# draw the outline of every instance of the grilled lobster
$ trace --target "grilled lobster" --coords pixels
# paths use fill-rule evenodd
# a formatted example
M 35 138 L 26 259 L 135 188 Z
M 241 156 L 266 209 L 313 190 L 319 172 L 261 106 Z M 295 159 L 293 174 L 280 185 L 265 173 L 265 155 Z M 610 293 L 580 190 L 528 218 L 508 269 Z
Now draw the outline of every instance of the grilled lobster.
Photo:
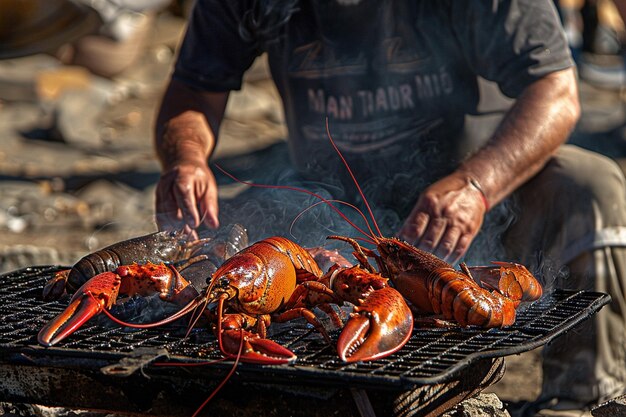
M 44 286 L 44 299 L 57 299 L 67 291 L 74 292 L 67 309 L 44 326 L 38 334 L 38 341 L 45 346 L 54 345 L 72 333 L 93 316 L 115 304 L 119 295 L 132 296 L 136 295 L 143 296 L 158 294 L 162 300 L 180 305 L 185 305 L 199 294 L 196 287 L 203 288 L 206 284 L 206 278 L 211 275 L 224 260 L 239 250 L 241 245 L 247 245 L 247 232 L 242 226 L 236 224 L 222 229 L 212 237 L 189 241 L 182 232 L 158 232 L 119 242 L 83 257 L 71 269 L 60 271 Z M 182 277 L 179 271 L 185 271 L 186 278 Z
M 100 273 L 111 271 L 120 266 L 135 263 L 142 264 L 148 262 L 178 264 L 179 268 L 194 263 L 196 268 L 201 265 L 204 269 L 209 268 L 214 271 L 221 262 L 248 244 L 246 231 L 241 225 L 235 224 L 222 229 L 214 237 L 190 240 L 188 235 L 182 232 L 161 231 L 118 242 L 85 256 L 76 263 L 71 269 L 58 272 L 44 287 L 43 296 L 45 300 L 54 300 L 59 298 L 66 292 L 73 293 L 88 280 Z
M 137 264 L 117 267 L 114 271 L 109 271 L 98 274 L 88 280 L 76 291 L 66 309 L 47 323 L 38 333 L 38 342 L 45 346 L 55 345 L 73 333 L 87 321 L 104 310 L 108 309 L 115 304 L 120 294 L 145 296 L 156 294 L 163 300 L 183 306 L 199 294 L 194 287 L 180 275 L 177 269 L 172 266 L 161 263 L 155 264 L 149 262 L 142 265 Z
M 461 263 L 461 271 L 455 270 L 451 265 L 432 254 L 398 239 L 385 237 L 381 233 L 367 200 L 347 162 L 333 141 L 329 131 L 327 122 L 326 126 L 330 142 L 347 169 L 367 209 L 377 234 L 368 225 L 369 233 L 357 228 L 375 245 L 378 253 L 368 251 L 369 256 L 374 257 L 382 274 L 389 277 L 400 292 L 419 310 L 443 315 L 447 319 L 453 319 L 463 326 L 476 325 L 488 328 L 505 326 L 514 324 L 517 307 L 521 301 L 533 301 L 541 297 L 542 293 L 541 285 L 531 273 L 522 265 L 514 263 L 496 262 L 494 266 L 468 267 Z M 349 242 L 355 250 L 355 254 L 363 267 L 370 268 L 363 249 L 354 239 L 334 236 L 333 238 Z M 473 272 L 493 290 L 481 287 L 473 277 Z
M 463 326 L 476 325 L 488 328 L 505 326 L 513 324 L 515 320 L 516 308 L 521 301 L 534 301 L 542 296 L 542 288 L 538 281 L 524 266 L 514 263 L 496 262 L 496 266 L 468 267 L 461 263 L 461 271 L 455 270 L 451 265 L 432 254 L 398 239 L 385 237 L 381 233 L 369 204 L 359 184 L 342 154 L 332 139 L 326 120 L 326 128 L 330 142 L 348 171 L 367 209 L 377 234 L 373 232 L 365 216 L 363 217 L 368 225 L 369 234 L 358 228 L 376 247 L 378 254 L 373 251 L 367 251 L 368 255 L 374 257 L 382 274 L 389 277 L 400 292 L 419 310 L 443 315 L 447 319 L 453 319 Z M 334 236 L 333 238 L 349 242 L 355 250 L 355 255 L 363 267 L 372 269 L 366 258 L 365 251 L 355 240 L 343 237 Z M 494 290 L 481 287 L 473 277 L 474 272 Z M 319 197 L 332 207 L 332 203 Z M 342 217 L 346 217 L 335 208 Z
M 337 350 L 341 359 L 346 362 L 353 362 L 376 359 L 388 356 L 402 348 L 411 336 L 413 328 L 413 317 L 409 307 L 400 293 L 389 285 L 388 280 L 379 274 L 357 266 L 345 267 L 335 263 L 317 282 L 330 289 L 332 293 L 321 291 L 309 291 L 304 300 L 303 306 L 316 306 L 327 313 L 340 326 L 340 320 L 331 304 L 352 303 L 355 307 L 337 342 Z
M 355 240 L 340 236 L 332 236 L 329 238 L 342 240 L 351 244 L 357 252 L 374 258 L 384 276 L 389 276 L 397 289 L 419 312 L 441 314 L 446 320 L 456 320 L 461 326 L 475 325 L 487 328 L 507 326 L 515 322 L 516 308 L 521 301 L 532 301 L 538 299 L 542 294 L 541 286 L 531 273 L 522 265 L 511 263 L 498 263 L 498 266 L 490 267 L 485 266 L 471 267 L 461 264 L 461 270 L 456 270 L 449 264 L 430 253 L 419 249 L 399 239 L 372 236 L 378 253 L 362 248 Z M 475 271 L 485 280 L 489 280 L 489 285 L 493 290 L 481 287 L 473 276 Z M 364 256 L 358 256 L 364 266 L 367 262 Z
M 180 312 L 184 314 L 192 309 L 217 303 L 216 320 L 216 331 L 220 348 L 225 356 L 239 359 L 240 344 L 244 344 L 240 360 L 265 364 L 291 362 L 297 358 L 294 354 L 272 341 L 265 339 L 267 326 L 272 320 L 283 322 L 300 317 L 304 318 L 330 340 L 323 326 L 310 310 L 312 306 L 349 301 L 356 305 L 337 341 L 338 354 L 344 361 L 370 360 L 391 354 L 401 348 L 409 338 L 412 330 L 412 318 L 411 313 L 403 298 L 394 290 L 386 285 L 386 280 L 367 271 L 360 273 L 354 269 L 337 266 L 324 275 L 308 251 L 288 239 L 281 237 L 271 237 L 258 242 L 227 260 L 212 277 L 212 282 L 203 295 Z

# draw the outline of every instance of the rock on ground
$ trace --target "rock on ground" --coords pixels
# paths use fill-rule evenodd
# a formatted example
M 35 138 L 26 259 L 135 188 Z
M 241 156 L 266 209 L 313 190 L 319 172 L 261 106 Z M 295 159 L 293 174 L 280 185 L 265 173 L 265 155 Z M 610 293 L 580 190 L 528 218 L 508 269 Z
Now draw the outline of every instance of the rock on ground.
M 483 393 L 471 398 L 463 401 L 451 410 L 443 414 L 441 417 L 475 417 L 479 416 L 490 417 L 510 417 L 510 415 L 496 394 L 492 393 Z

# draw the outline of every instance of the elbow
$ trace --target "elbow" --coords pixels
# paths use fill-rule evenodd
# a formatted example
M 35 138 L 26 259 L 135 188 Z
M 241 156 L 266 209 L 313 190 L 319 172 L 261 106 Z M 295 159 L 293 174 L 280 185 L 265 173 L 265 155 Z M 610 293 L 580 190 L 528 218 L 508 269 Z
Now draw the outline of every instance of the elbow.
M 560 114 L 566 126 L 573 130 L 581 117 L 581 107 L 577 75 L 573 67 L 555 74 L 556 82 L 557 101 L 561 102 L 560 110 Z
M 566 115 L 570 122 L 572 129 L 576 126 L 581 116 L 581 106 L 577 80 L 576 82 L 569 86 L 568 90 L 565 94 L 566 98 L 564 106 L 564 111 Z

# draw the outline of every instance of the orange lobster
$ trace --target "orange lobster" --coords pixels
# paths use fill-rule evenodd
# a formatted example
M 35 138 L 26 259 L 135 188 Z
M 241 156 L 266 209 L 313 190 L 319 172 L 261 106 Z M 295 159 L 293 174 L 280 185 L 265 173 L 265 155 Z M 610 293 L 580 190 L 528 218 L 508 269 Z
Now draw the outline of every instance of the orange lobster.
M 87 255 L 79 260 L 71 269 L 58 272 L 44 287 L 43 295 L 44 299 L 59 299 L 66 291 L 75 292 L 67 309 L 52 320 L 41 329 L 38 335 L 38 340 L 42 345 L 51 346 L 61 341 L 95 315 L 115 304 L 120 294 L 131 296 L 137 295 L 144 296 L 158 294 L 162 300 L 183 306 L 199 295 L 193 283 L 205 284 L 206 277 L 218 268 L 216 264 L 221 263 L 248 243 L 246 230 L 238 224 L 233 224 L 221 230 L 211 238 L 193 239 L 181 232 L 156 232 L 116 243 Z M 187 278 L 181 276 L 178 270 L 184 270 Z
M 389 276 L 400 293 L 420 312 L 440 314 L 447 320 L 456 320 L 461 326 L 475 325 L 487 328 L 507 326 L 515 322 L 516 308 L 521 301 L 533 301 L 541 297 L 542 289 L 535 277 L 523 266 L 518 264 L 498 262 L 498 266 L 485 266 L 471 267 L 461 264 L 461 271 L 456 270 L 449 264 L 429 252 L 423 251 L 399 239 L 374 236 L 370 237 L 375 243 L 378 254 L 362 247 L 354 239 L 338 236 L 329 237 L 345 241 L 354 246 L 356 252 L 363 255 L 358 257 L 363 264 L 367 262 L 365 255 L 374 257 L 383 275 Z M 493 290 L 481 287 L 474 277 L 480 275 L 480 280 Z
M 531 273 L 522 265 L 516 263 L 494 262 L 495 266 L 468 267 L 462 263 L 460 271 L 454 269 L 451 265 L 432 254 L 398 239 L 384 237 L 380 231 L 368 202 L 359 184 L 342 154 L 332 139 L 328 127 L 328 119 L 326 125 L 330 142 L 347 169 L 367 209 L 378 235 L 368 226 L 370 234 L 356 228 L 363 233 L 375 244 L 378 254 L 368 250 L 368 255 L 374 257 L 382 274 L 388 276 L 401 293 L 419 310 L 443 315 L 444 319 L 454 319 L 462 326 L 476 325 L 488 328 L 507 326 L 515 322 L 516 308 L 521 301 L 535 301 L 543 295 L 541 285 Z M 349 242 L 355 248 L 355 254 L 363 267 L 370 268 L 363 249 L 354 239 L 334 236 L 334 238 Z M 474 274 L 492 290 L 480 286 L 473 276 Z
M 411 336 L 413 328 L 413 317 L 409 307 L 400 293 L 388 284 L 388 279 L 375 272 L 356 266 L 346 267 L 335 263 L 325 275 L 314 282 L 305 282 L 301 284 L 299 292 L 305 296 L 288 311 L 279 317 L 279 322 L 300 315 L 299 310 L 307 311 L 312 306 L 316 306 L 328 314 L 338 326 L 343 325 L 332 305 L 348 302 L 355 306 L 337 341 L 337 350 L 340 357 L 344 362 L 355 362 L 383 358 L 401 349 Z M 325 330 L 316 326 L 321 333 L 328 339 Z M 297 294 L 291 299 L 298 301 L 300 294 Z M 319 291 L 320 286 L 331 291 Z M 310 288 L 305 288 L 308 284 L 316 284 Z
M 386 285 L 386 279 L 370 272 L 335 266 L 324 276 L 309 252 L 295 243 L 283 237 L 271 237 L 258 242 L 243 250 L 226 261 L 213 276 L 205 293 L 168 320 L 173 320 L 194 309 L 217 303 L 217 335 L 220 349 L 225 356 L 248 362 L 267 364 L 289 363 L 297 359 L 293 353 L 272 341 L 266 339 L 266 328 L 272 320 L 283 322 L 300 317 L 304 318 L 312 325 L 330 342 L 329 336 L 309 307 L 318 305 L 332 316 L 332 310 L 323 307 L 329 303 L 353 302 L 355 308 L 338 339 L 337 346 L 339 356 L 345 361 L 370 360 L 389 355 L 402 347 L 410 337 L 413 327 L 411 311 L 399 293 Z M 255 334 L 247 330 L 255 328 Z

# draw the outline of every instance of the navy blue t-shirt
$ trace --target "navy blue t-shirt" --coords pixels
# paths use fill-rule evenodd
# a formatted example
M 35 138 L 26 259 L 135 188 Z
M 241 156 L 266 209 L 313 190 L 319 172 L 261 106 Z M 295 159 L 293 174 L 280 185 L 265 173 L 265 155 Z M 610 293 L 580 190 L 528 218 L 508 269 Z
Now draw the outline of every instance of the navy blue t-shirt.
M 496 82 L 506 96 L 515 98 L 532 82 L 546 74 L 573 66 L 568 46 L 552 0 L 233 0 L 198 0 L 175 67 L 174 78 L 204 91 L 226 91 L 240 88 L 243 74 L 257 56 L 267 51 L 273 77 L 283 100 L 288 127 L 291 154 L 297 168 L 307 176 L 320 179 L 336 174 L 339 166 L 326 135 L 325 118 L 329 119 L 331 134 L 363 182 L 378 181 L 377 186 L 391 184 L 390 192 L 419 192 L 424 186 L 453 169 L 460 161 L 456 152 L 466 115 L 475 113 L 479 101 L 478 76 Z

